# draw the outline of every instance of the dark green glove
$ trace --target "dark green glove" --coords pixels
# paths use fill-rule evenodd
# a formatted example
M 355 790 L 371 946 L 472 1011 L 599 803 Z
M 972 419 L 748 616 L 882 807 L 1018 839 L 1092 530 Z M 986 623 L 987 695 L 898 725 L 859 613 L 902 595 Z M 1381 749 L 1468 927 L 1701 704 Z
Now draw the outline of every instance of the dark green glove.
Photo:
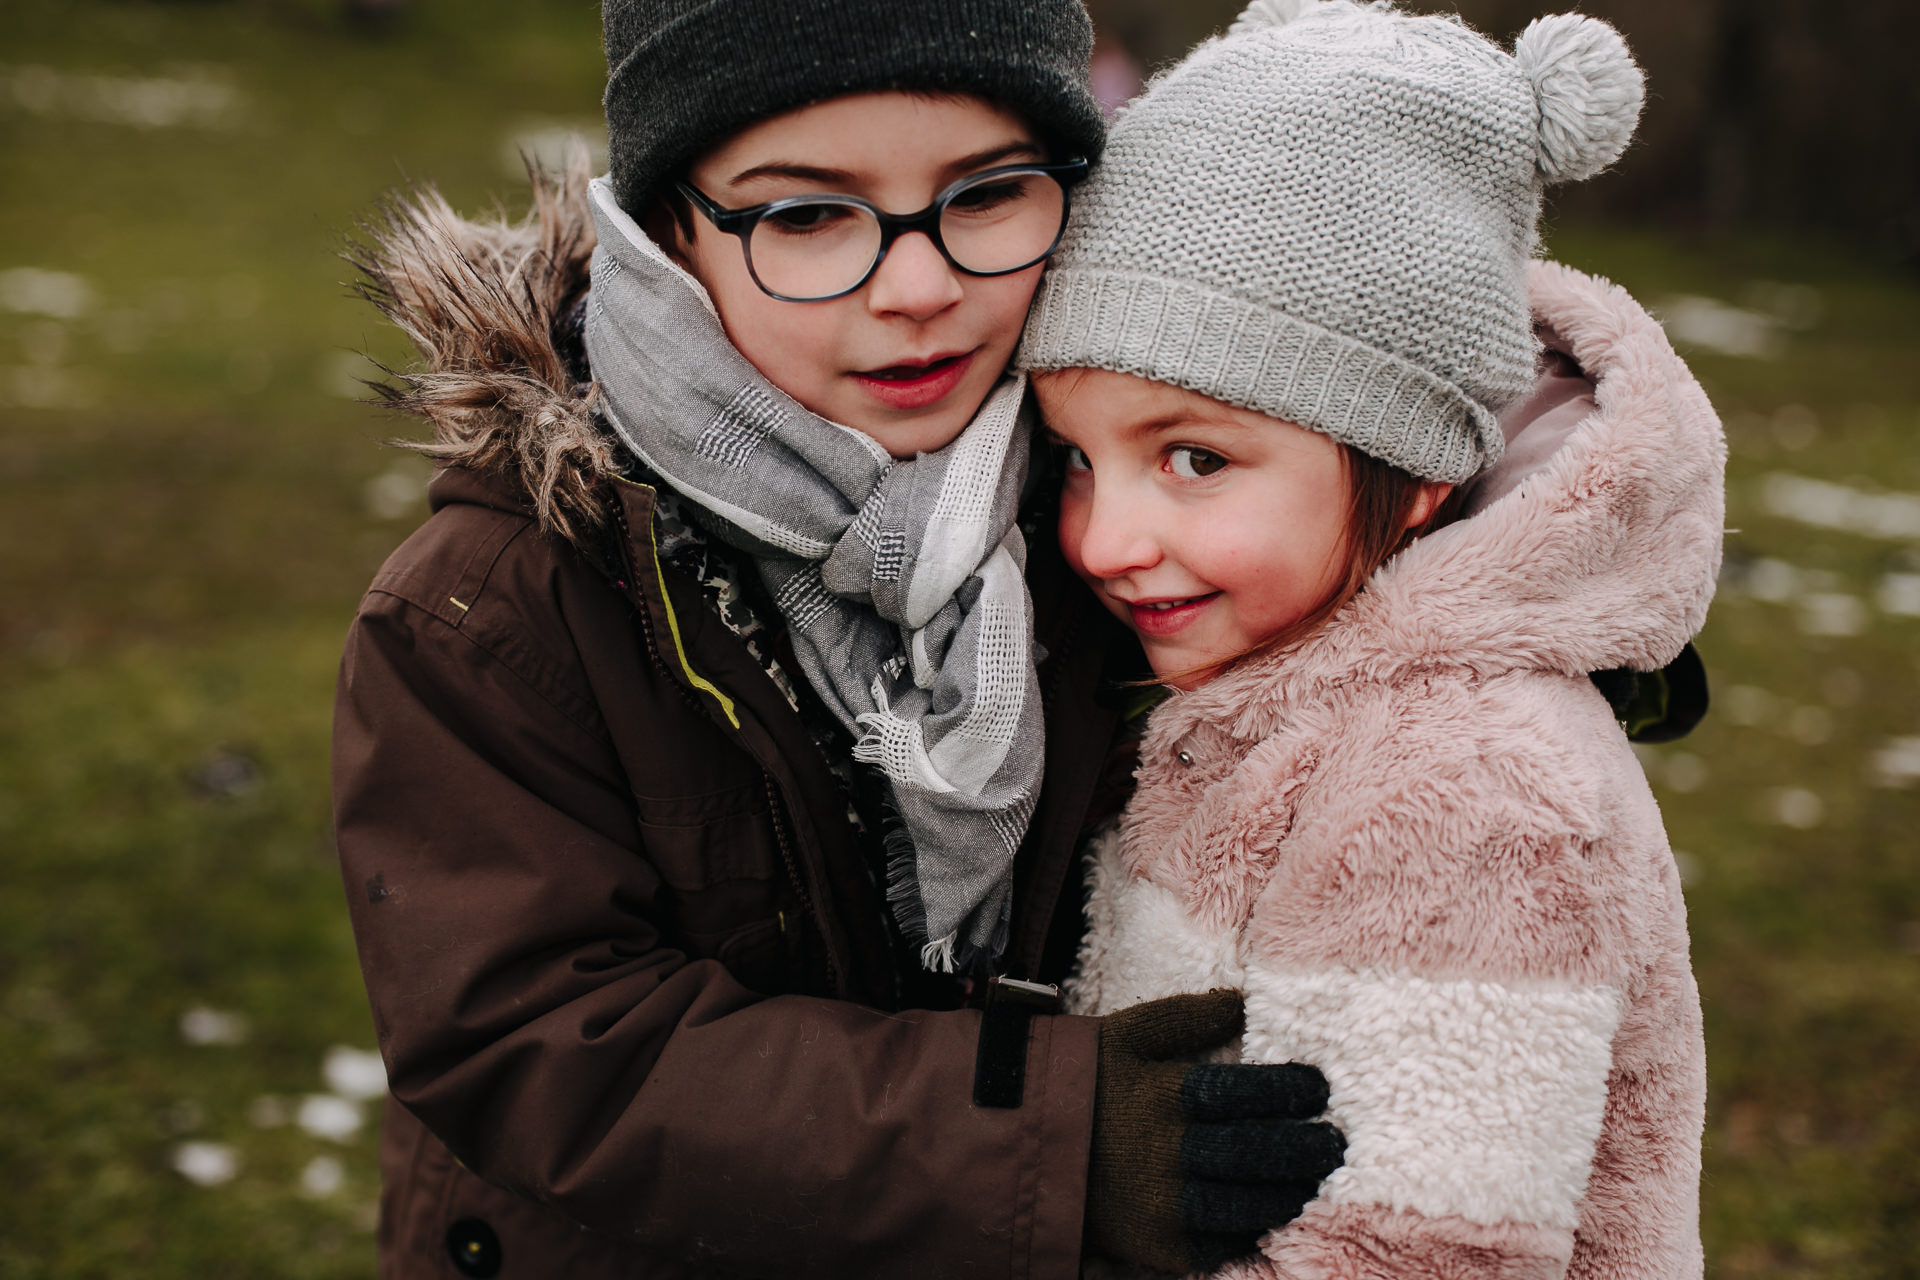
M 1318 1119 L 1328 1104 L 1328 1086 L 1320 1070 L 1301 1064 L 1192 1064 L 1189 1060 L 1233 1040 L 1244 1028 L 1244 1000 L 1238 992 L 1217 991 L 1159 999 L 1107 1016 L 1101 1029 L 1086 1222 L 1087 1246 L 1093 1252 L 1177 1273 L 1212 1270 L 1233 1259 L 1254 1254 L 1264 1233 L 1292 1221 L 1315 1195 L 1320 1182 L 1344 1162 L 1345 1138 L 1335 1127 Z

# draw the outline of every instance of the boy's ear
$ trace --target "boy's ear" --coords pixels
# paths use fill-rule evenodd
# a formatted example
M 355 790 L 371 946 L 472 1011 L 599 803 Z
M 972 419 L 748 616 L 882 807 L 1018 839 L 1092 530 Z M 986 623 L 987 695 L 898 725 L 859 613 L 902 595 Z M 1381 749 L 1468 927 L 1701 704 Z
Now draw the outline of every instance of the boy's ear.
M 654 201 L 641 221 L 642 230 L 677 264 L 691 271 L 690 250 L 691 232 L 683 209 L 676 207 L 670 198 L 662 197 Z

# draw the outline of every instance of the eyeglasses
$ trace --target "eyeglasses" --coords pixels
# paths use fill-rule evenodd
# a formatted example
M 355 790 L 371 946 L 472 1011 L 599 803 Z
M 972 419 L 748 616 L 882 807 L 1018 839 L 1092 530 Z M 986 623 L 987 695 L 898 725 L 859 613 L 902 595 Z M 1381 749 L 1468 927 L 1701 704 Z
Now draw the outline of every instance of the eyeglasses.
M 779 300 L 801 302 L 830 300 L 856 292 L 871 278 L 901 234 L 923 232 L 953 268 L 976 277 L 1007 276 L 1038 264 L 1053 252 L 1064 230 L 1069 210 L 1069 190 L 1088 175 L 1089 162 L 1079 159 L 1056 164 L 1016 165 L 986 170 L 952 183 L 926 208 L 912 215 L 893 215 L 856 196 L 812 193 L 738 209 L 725 209 L 685 180 L 675 187 L 720 231 L 740 238 L 750 276 L 765 293 Z

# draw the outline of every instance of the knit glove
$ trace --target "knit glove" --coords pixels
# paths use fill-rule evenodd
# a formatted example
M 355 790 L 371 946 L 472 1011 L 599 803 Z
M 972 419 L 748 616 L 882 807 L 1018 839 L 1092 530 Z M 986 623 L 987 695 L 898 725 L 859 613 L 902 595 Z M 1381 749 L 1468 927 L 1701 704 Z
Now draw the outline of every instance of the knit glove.
M 1181 1061 L 1226 1044 L 1244 1030 L 1244 1002 L 1240 992 L 1219 991 L 1155 1000 L 1105 1017 L 1100 1034 L 1086 1225 L 1089 1250 L 1176 1273 L 1214 1270 L 1229 1260 L 1255 1254 L 1262 1235 L 1297 1218 L 1324 1178 L 1344 1163 L 1345 1139 L 1334 1126 L 1318 1119 L 1328 1103 L 1328 1086 L 1320 1070 L 1303 1064 L 1195 1064 Z

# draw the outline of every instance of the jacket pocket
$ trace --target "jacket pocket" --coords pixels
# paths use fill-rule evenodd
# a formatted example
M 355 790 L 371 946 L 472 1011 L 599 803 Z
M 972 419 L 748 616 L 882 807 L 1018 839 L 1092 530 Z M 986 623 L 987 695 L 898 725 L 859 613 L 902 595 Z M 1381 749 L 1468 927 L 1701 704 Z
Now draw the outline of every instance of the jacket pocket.
M 785 871 L 763 786 L 757 780 L 751 784 L 700 795 L 659 798 L 636 797 L 637 819 L 645 855 L 670 890 L 682 893 L 703 890 L 732 881 L 773 879 Z

